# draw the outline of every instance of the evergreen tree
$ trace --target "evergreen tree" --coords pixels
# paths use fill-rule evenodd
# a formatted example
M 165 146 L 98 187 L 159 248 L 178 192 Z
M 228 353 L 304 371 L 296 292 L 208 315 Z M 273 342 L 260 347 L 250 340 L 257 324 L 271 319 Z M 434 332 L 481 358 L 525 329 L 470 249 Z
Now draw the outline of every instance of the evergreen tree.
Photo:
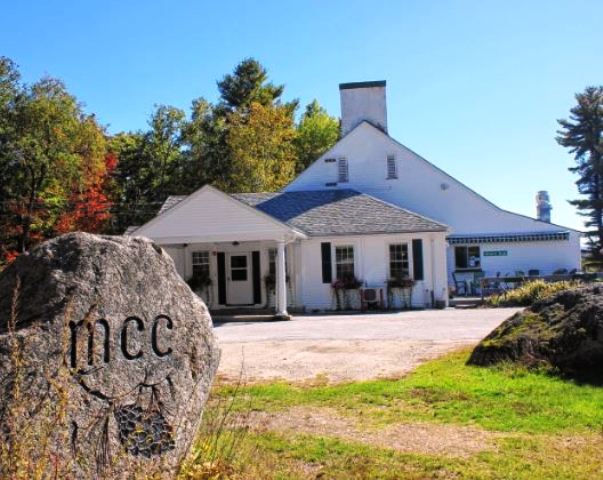
M 264 106 L 273 104 L 279 100 L 284 90 L 284 85 L 275 85 L 268 82 L 268 75 L 266 69 L 256 60 L 252 58 L 247 58 L 240 62 L 235 68 L 233 73 L 225 75 L 222 80 L 217 83 L 221 98 L 219 106 L 228 112 L 244 110 L 249 108 L 252 102 L 258 103 Z
M 557 120 L 562 127 L 558 132 L 557 140 L 560 145 L 567 147 L 574 156 L 577 165 L 568 169 L 580 176 L 576 182 L 579 193 L 585 197 L 569 202 L 577 207 L 580 214 L 588 218 L 585 222 L 588 232 L 591 261 L 599 266 L 603 264 L 603 116 L 603 86 L 586 88 L 584 92 L 576 95 L 577 105 L 570 110 L 570 120 Z
M 273 171 L 275 164 L 264 154 L 274 148 L 274 143 L 266 134 L 273 126 L 275 138 L 290 143 L 283 146 L 282 151 L 289 152 L 293 140 L 288 129 L 288 124 L 293 122 L 293 116 L 298 104 L 297 100 L 286 103 L 280 102 L 285 86 L 269 83 L 266 69 L 256 59 L 248 58 L 239 63 L 231 74 L 227 74 L 217 84 L 221 99 L 215 107 L 201 97 L 193 102 L 191 119 L 184 131 L 184 139 L 187 144 L 184 169 L 188 181 L 184 182 L 189 191 L 193 191 L 208 182 L 227 191 L 248 191 L 250 182 L 258 182 L 258 177 L 245 179 L 240 175 L 244 165 L 251 166 L 253 157 L 264 181 L 259 183 L 266 188 L 280 183 L 268 179 L 272 174 L 266 176 L 268 171 Z M 244 155 L 240 141 L 242 135 L 253 139 L 254 145 L 265 153 Z M 284 162 L 281 178 L 290 178 L 289 164 Z M 272 127 L 265 122 L 275 121 Z M 243 128 L 247 121 L 249 129 Z M 262 146 L 257 142 L 267 142 Z M 263 166 L 262 159 L 268 163 Z M 282 153 L 275 151 L 278 156 Z

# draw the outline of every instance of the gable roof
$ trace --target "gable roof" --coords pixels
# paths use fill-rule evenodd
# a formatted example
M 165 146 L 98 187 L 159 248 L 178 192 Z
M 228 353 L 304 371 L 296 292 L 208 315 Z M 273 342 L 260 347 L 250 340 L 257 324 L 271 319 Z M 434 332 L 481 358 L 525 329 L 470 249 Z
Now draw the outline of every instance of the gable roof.
M 564 231 L 571 231 L 583 234 L 582 231 L 550 222 L 544 222 L 532 217 L 505 209 L 497 205 L 465 184 L 437 166 L 394 138 L 377 126 L 367 120 L 364 120 L 357 125 L 343 136 L 328 150 L 315 160 L 304 170 L 286 186 L 282 190 L 287 190 L 300 178 L 308 174 L 314 165 L 324 159 L 334 155 L 333 153 L 344 140 L 359 132 L 365 127 L 370 127 L 371 130 L 386 138 L 391 142 L 409 153 L 427 165 L 432 169 L 442 174 L 462 188 L 499 211 L 511 215 L 533 221 L 537 224 L 541 224 L 544 228 L 549 227 L 556 227 Z
M 235 199 L 258 210 L 291 227 L 312 236 L 425 232 L 447 232 L 447 226 L 415 213 L 351 189 L 285 192 L 240 193 L 229 195 Z M 160 213 L 169 210 L 188 197 L 182 196 L 170 196 L 163 205 Z
M 172 196 L 165 202 L 158 215 L 145 224 L 137 228 L 131 235 L 143 235 L 164 243 L 189 243 L 195 241 L 226 241 L 237 236 L 244 240 L 257 240 L 281 238 L 306 238 L 305 234 L 270 215 L 245 203 L 209 185 L 206 185 L 188 196 Z
M 302 191 L 278 193 L 257 193 L 233 194 L 232 196 L 312 236 L 393 233 L 424 232 L 447 232 L 447 226 L 417 214 L 351 189 L 341 190 Z
M 168 196 L 168 197 L 162 205 L 157 215 L 160 215 L 178 204 L 182 201 L 188 197 L 185 195 L 176 195 L 172 196 Z

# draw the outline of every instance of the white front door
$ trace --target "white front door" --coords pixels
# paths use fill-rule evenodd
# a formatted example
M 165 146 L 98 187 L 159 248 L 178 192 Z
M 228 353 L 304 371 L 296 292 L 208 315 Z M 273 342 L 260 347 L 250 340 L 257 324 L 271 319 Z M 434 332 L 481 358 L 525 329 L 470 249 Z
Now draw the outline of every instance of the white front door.
M 251 253 L 232 253 L 228 255 L 227 268 L 227 305 L 249 305 L 253 304 L 253 291 L 251 261 Z

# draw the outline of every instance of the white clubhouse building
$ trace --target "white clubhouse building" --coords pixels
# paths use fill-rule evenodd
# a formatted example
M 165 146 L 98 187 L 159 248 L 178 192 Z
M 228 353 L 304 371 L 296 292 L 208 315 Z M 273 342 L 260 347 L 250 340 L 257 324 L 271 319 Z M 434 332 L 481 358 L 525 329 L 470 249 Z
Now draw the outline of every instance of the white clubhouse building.
M 187 197 L 169 197 L 158 216 L 130 234 L 151 238 L 172 256 L 179 272 L 186 280 L 199 272 L 211 279 L 206 300 L 212 308 L 261 307 L 274 302 L 277 314 L 286 316 L 288 308 L 318 310 L 335 308 L 332 282 L 344 276 L 355 276 L 366 287 L 384 289 L 388 279 L 401 276 L 413 278 L 412 305 L 419 307 L 448 304 L 449 288 L 459 279 L 470 279 L 477 275 L 513 275 L 518 271 L 546 276 L 562 268 L 568 271 L 580 268 L 580 231 L 503 210 L 389 136 L 387 130 L 385 81 L 340 84 L 342 139 L 279 193 L 227 194 L 207 185 Z M 277 293 L 273 300 L 266 283 L 271 278 Z

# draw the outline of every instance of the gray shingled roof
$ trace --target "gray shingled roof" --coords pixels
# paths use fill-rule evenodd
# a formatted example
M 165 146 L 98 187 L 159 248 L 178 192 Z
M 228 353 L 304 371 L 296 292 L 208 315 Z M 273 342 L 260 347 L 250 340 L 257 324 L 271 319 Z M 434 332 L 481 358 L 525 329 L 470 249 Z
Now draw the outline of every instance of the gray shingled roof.
M 387 233 L 446 231 L 446 226 L 412 212 L 351 189 L 339 190 L 306 191 L 278 193 L 249 193 L 231 194 L 234 198 L 256 208 L 282 222 L 311 236 Z M 169 196 L 158 214 L 162 214 L 182 201 L 187 196 Z
M 185 195 L 180 195 L 176 196 L 169 196 L 163 204 L 160 209 L 158 213 L 158 216 L 162 214 L 173 207 L 174 206 L 178 204 L 188 196 Z
M 446 231 L 446 226 L 417 214 L 359 192 L 347 189 L 341 190 L 304 191 L 297 192 L 232 194 L 233 197 L 258 209 L 291 226 L 312 236 L 387 233 L 423 232 L 432 231 Z

